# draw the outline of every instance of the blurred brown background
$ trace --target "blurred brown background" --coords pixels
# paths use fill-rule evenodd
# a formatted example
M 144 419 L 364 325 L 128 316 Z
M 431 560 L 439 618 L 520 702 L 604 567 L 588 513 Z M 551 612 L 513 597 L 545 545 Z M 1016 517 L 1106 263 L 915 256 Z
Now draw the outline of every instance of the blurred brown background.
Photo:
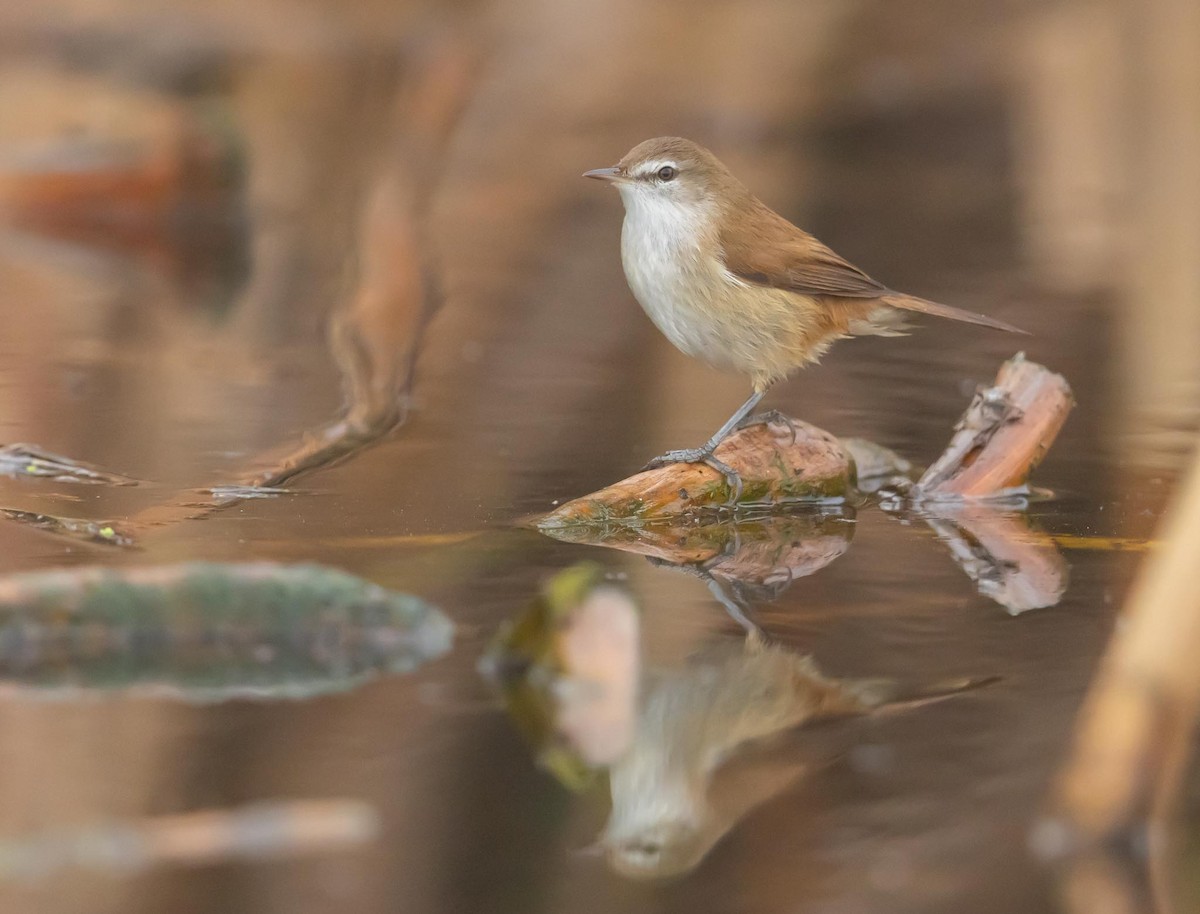
M 300 706 L 199 709 L 115 697 L 77 704 L 0 701 L 0 832 L 229 803 L 265 795 L 367 795 L 385 815 L 386 839 L 361 858 L 129 878 L 90 877 L 10 890 L 6 909 L 59 911 L 490 910 L 671 910 L 712 900 L 711 910 L 930 911 L 1052 911 L 1044 876 L 1025 874 L 1024 833 L 1132 566 L 1130 556 L 1079 554 L 1068 605 L 1025 624 L 1023 641 L 973 603 L 970 590 L 925 540 L 879 520 L 861 523 L 852 556 L 795 596 L 792 638 L 850 672 L 973 673 L 988 663 L 1018 683 L 969 723 L 936 764 L 915 756 L 905 763 L 945 778 L 947 797 L 896 813 L 916 830 L 892 869 L 867 879 L 881 812 L 869 807 L 855 826 L 809 796 L 816 823 L 790 850 L 784 812 L 762 824 L 767 842 L 734 847 L 710 879 L 662 892 L 626 887 L 562 855 L 588 841 L 593 823 L 533 770 L 501 717 L 453 709 L 480 699 L 472 668 L 479 639 L 525 600 L 543 573 L 582 554 L 503 525 L 627 473 L 664 448 L 699 442 L 744 398 L 741 380 L 716 375 L 671 350 L 633 302 L 619 269 L 619 201 L 578 174 L 613 162 L 644 137 L 680 133 L 708 145 L 767 202 L 888 284 L 1028 327 L 1028 354 L 1070 377 L 1081 405 L 1039 481 L 1061 493 L 1042 521 L 1062 533 L 1145 536 L 1200 423 L 1200 11 L 1194 0 L 1059 2 L 908 0 L 377 2 L 54 0 L 0 10 L 0 442 L 27 441 L 152 482 L 135 490 L 70 491 L 0 479 L 4 507 L 95 519 L 130 518 L 181 491 L 235 479 L 262 455 L 336 419 L 347 391 L 358 407 L 405 393 L 408 421 L 385 444 L 304 482 L 305 493 L 159 529 L 134 556 L 67 544 L 16 523 L 0 523 L 0 567 L 7 572 L 63 563 L 257 557 L 320 560 L 438 599 L 467 630 L 459 651 L 424 683 L 402 681 Z M 989 379 L 1013 341 L 933 324 L 911 340 L 849 342 L 774 395 L 771 403 L 840 433 L 870 437 L 922 461 L 935 456 L 973 383 Z M 621 559 L 648 607 L 645 635 L 654 657 L 675 661 L 722 623 L 695 582 Z M 462 546 L 405 545 L 413 536 L 487 530 Z M 986 809 L 1013 810 L 990 864 Z M 988 779 L 960 756 L 984 745 L 995 768 Z

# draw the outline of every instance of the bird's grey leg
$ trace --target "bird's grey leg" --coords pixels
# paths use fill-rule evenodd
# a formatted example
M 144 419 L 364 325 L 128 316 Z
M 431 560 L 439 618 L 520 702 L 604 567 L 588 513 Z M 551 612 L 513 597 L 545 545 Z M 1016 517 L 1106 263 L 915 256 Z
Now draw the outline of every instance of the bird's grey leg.
M 704 462 L 712 455 L 716 448 L 746 417 L 762 399 L 766 391 L 755 391 L 705 444 L 698 448 L 673 450 L 650 461 L 644 469 L 648 469 L 676 462 Z
M 675 463 L 705 463 L 722 473 L 730 487 L 733 494 L 730 501 L 734 504 L 742 495 L 742 482 L 738 473 L 726 464 L 713 456 L 715 449 L 746 417 L 757 405 L 765 395 L 766 390 L 754 392 L 704 445 L 698 448 L 673 450 L 653 459 L 644 466 L 643 471 Z
M 723 607 L 729 615 L 744 629 L 748 636 L 762 637 L 766 634 L 762 630 L 747 614 L 747 608 L 740 600 L 726 592 L 718 580 L 711 575 L 705 573 L 704 578 L 712 595 Z

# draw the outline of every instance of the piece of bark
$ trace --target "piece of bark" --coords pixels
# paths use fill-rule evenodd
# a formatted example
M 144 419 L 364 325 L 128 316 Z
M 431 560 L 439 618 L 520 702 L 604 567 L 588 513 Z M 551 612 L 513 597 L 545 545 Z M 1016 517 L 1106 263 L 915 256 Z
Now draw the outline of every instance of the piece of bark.
M 854 487 L 854 465 L 848 451 L 835 436 L 807 423 L 774 413 L 767 421 L 736 431 L 716 449 L 715 456 L 739 473 L 744 486 L 738 506 L 801 502 L 814 503 L 844 498 Z M 686 513 L 725 506 L 731 501 L 732 490 L 720 472 L 706 465 L 678 463 L 642 472 L 603 489 L 565 504 L 536 521 L 538 528 L 546 532 L 573 525 L 629 524 L 676 517 Z
M 910 494 L 916 500 L 946 500 L 1005 497 L 1021 492 L 1030 474 L 1048 450 L 1074 404 L 1070 387 L 1064 378 L 1018 353 L 1002 365 L 993 386 L 979 390 L 956 426 L 952 439 L 939 459 L 927 469 Z

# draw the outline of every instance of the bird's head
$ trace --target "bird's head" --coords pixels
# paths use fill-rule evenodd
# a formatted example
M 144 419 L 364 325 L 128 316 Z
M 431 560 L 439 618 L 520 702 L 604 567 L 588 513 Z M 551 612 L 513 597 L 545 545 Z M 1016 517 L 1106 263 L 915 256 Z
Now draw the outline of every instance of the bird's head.
M 613 183 L 620 193 L 627 209 L 638 207 L 695 210 L 712 210 L 741 186 L 716 157 L 705 148 L 689 140 L 677 137 L 659 137 L 642 142 L 627 153 L 616 166 L 587 171 L 583 176 Z

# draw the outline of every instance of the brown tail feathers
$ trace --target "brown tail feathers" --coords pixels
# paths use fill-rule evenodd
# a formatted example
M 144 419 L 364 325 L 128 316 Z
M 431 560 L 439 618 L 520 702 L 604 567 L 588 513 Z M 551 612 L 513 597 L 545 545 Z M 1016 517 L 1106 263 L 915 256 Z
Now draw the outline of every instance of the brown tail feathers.
M 902 310 L 927 314 L 1028 336 L 1028 332 L 1000 320 L 954 307 L 902 294 L 894 293 L 882 297 L 882 302 L 891 307 Z

